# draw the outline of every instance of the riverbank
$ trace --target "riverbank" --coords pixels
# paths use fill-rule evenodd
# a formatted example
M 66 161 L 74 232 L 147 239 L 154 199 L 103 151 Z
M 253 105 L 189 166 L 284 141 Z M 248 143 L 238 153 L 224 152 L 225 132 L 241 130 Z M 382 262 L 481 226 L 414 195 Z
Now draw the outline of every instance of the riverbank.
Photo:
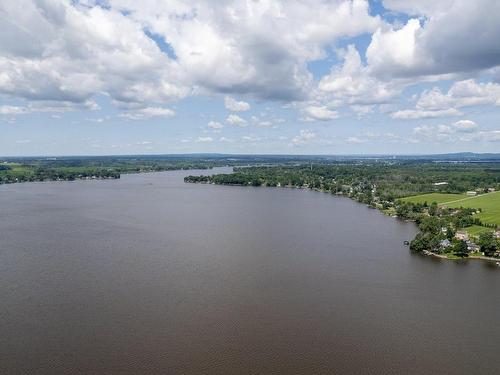
M 481 255 L 470 255 L 467 257 L 459 257 L 455 255 L 451 254 L 440 254 L 436 253 L 426 250 L 425 249 L 422 253 L 427 256 L 435 257 L 437 258 L 449 260 L 455 260 L 474 259 L 488 261 L 493 262 L 500 263 L 500 259 L 498 258 L 488 257 Z
M 375 184 L 372 188 L 372 198 L 367 202 L 362 194 L 354 194 L 356 188 L 355 185 L 345 186 L 342 190 L 336 191 L 324 187 L 324 178 L 319 176 L 320 183 L 280 183 L 272 180 L 272 175 L 265 178 L 252 178 L 244 174 L 239 173 L 238 175 L 214 176 L 187 176 L 184 182 L 235 186 L 274 187 L 296 189 L 306 189 L 338 196 L 347 197 L 370 208 L 377 209 L 388 216 L 415 223 L 421 231 L 408 244 L 413 251 L 435 256 L 442 259 L 454 260 L 468 258 L 489 261 L 500 261 L 500 258 L 485 256 L 480 253 L 477 239 L 464 237 L 463 230 L 470 225 L 479 224 L 477 218 L 473 217 L 475 210 L 458 208 L 449 209 L 445 207 L 439 207 L 434 204 L 405 202 L 397 199 L 392 202 L 385 201 L 379 196 L 375 194 L 376 190 Z

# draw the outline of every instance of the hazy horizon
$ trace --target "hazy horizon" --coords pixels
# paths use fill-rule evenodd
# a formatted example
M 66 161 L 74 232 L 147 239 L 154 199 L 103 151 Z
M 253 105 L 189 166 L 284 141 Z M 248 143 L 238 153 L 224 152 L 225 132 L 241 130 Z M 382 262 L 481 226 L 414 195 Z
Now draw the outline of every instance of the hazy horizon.
M 120 157 L 135 156 L 139 157 L 158 156 L 197 156 L 197 157 L 205 155 L 210 156 L 229 156 L 227 157 L 236 156 L 250 157 L 255 156 L 281 156 L 314 157 L 367 157 L 371 156 L 376 157 L 407 157 L 430 156 L 463 155 L 471 154 L 474 155 L 500 155 L 500 152 L 483 152 L 459 151 L 458 152 L 440 153 L 361 153 L 325 154 L 312 154 L 302 153 L 304 154 L 292 153 L 285 154 L 279 153 L 235 153 L 213 152 L 159 153 L 124 154 L 60 154 L 6 155 L 0 155 L 0 158 L 31 158 L 70 157 L 82 158 L 89 157 Z

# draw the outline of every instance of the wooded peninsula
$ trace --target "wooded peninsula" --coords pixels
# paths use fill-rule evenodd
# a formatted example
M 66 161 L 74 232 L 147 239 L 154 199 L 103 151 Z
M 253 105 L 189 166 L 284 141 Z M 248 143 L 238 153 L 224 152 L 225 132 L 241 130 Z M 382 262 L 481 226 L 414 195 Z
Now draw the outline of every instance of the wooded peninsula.
M 500 258 L 500 234 L 498 230 L 500 223 L 500 162 L 457 162 L 398 160 L 352 160 L 323 163 L 298 163 L 294 165 L 271 165 L 234 168 L 234 173 L 186 177 L 185 182 L 227 185 L 306 188 L 341 196 L 345 196 L 382 211 L 386 214 L 403 219 L 415 221 L 421 231 L 409 244 L 412 251 L 453 259 L 468 257 L 490 259 Z

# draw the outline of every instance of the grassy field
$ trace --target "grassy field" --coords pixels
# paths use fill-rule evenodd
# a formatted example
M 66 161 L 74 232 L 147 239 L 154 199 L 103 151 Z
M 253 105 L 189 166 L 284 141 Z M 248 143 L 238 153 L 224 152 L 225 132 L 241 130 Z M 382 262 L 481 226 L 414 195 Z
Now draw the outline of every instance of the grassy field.
M 489 232 L 493 231 L 493 229 L 475 225 L 469 227 L 465 228 L 464 228 L 468 233 L 471 236 L 477 237 L 478 236 L 482 233 L 485 232 Z
M 500 225 L 500 191 L 476 196 L 468 196 L 464 194 L 431 193 L 407 197 L 400 199 L 403 201 L 415 203 L 422 203 L 426 202 L 429 204 L 433 202 L 453 208 L 463 207 L 468 208 L 479 208 L 483 211 L 476 216 L 484 223 Z M 472 226 L 469 232 L 472 235 L 478 235 L 482 227 L 476 226 Z
M 10 174 L 16 176 L 24 175 L 27 174 L 32 176 L 33 172 L 29 167 L 21 165 L 22 164 L 16 163 L 7 163 L 6 165 L 10 167 L 12 169 L 8 170 L 0 170 L 0 176 L 3 174 Z
M 459 207 L 474 208 L 481 208 L 482 212 L 476 216 L 484 223 L 500 225 L 500 191 L 477 196 L 464 198 L 457 201 L 452 202 L 448 201 L 447 206 L 455 208 Z
M 426 202 L 430 204 L 434 202 L 441 204 L 461 199 L 468 197 L 464 194 L 458 194 L 436 193 L 429 193 L 415 196 L 406 197 L 401 199 L 402 201 L 407 202 L 418 203 L 422 203 Z

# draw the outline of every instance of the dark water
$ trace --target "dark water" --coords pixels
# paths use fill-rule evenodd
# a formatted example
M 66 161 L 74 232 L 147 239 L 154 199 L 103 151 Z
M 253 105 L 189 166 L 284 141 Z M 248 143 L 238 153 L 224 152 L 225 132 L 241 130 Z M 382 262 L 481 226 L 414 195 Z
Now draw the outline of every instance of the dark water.
M 183 184 L 184 171 L 124 176 L 121 180 L 23 184 L 0 187 L 0 374 L 360 374 L 498 374 L 500 370 L 500 270 L 496 266 L 474 261 L 455 263 L 411 255 L 401 242 L 414 236 L 415 228 L 411 223 L 403 223 L 348 200 L 310 191 L 283 189 L 228 187 Z

